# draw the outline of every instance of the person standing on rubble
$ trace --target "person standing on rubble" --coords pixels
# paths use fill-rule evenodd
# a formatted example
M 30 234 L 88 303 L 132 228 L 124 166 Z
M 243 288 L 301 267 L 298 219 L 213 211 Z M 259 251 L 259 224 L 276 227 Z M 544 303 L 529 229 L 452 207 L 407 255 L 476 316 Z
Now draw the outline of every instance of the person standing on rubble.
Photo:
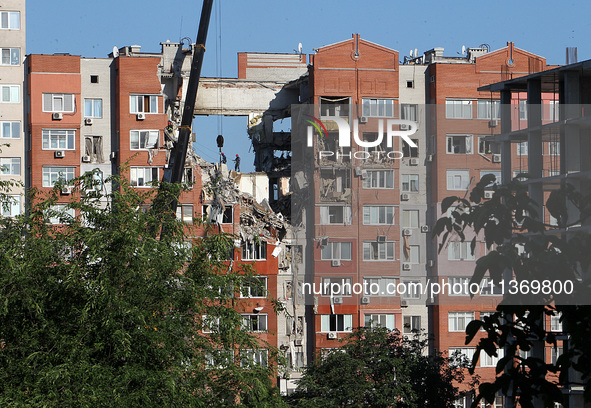
M 236 158 L 233 160 L 235 163 L 235 170 L 236 172 L 240 172 L 240 158 L 238 154 L 236 154 Z
M 224 153 L 222 151 L 221 153 L 221 162 L 222 164 L 226 164 L 227 163 L 227 159 Z

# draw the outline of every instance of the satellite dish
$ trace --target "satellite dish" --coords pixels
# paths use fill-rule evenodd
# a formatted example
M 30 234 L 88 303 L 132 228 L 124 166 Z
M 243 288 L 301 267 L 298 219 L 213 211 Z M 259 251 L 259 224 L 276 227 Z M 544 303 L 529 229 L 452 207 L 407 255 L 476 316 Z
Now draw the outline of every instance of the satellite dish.
M 466 52 L 466 48 L 465 45 L 462 45 L 462 50 L 461 52 L 463 56 Z
M 409 54 L 412 59 L 413 55 L 413 50 L 411 49 L 409 53 Z
M 418 50 L 416 47 L 414 51 L 414 56 L 417 57 L 418 57 Z
M 114 58 L 117 58 L 119 55 L 119 51 L 117 47 L 118 46 L 113 46 L 113 51 L 112 53 Z
M 301 55 L 303 47 L 301 41 L 298 45 L 298 53 L 300 53 Z

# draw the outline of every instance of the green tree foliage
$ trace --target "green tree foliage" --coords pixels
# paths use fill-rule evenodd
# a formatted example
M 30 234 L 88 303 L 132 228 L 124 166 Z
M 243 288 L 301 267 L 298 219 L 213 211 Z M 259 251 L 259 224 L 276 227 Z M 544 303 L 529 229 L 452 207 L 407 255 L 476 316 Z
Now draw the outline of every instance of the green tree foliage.
M 449 367 L 449 359 L 439 354 L 425 355 L 427 342 L 418 335 L 412 338 L 405 338 L 397 331 L 391 331 L 381 328 L 374 329 L 361 327 L 355 330 L 347 337 L 341 349 L 335 349 L 325 355 L 318 355 L 306 370 L 298 385 L 297 391 L 291 398 L 292 405 L 299 407 L 393 407 L 401 408 L 422 407 L 451 407 L 453 400 L 457 398 L 457 388 L 451 383 L 464 380 L 460 366 Z
M 478 340 L 472 371 L 482 350 L 492 356 L 499 347 L 506 351 L 496 366 L 497 377 L 494 382 L 481 384 L 476 404 L 483 398 L 490 402 L 499 391 L 524 407 L 553 406 L 554 402 L 564 402 L 560 386 L 584 385 L 591 374 L 591 295 L 590 287 L 591 239 L 586 229 L 579 226 L 587 224 L 591 213 L 591 195 L 576 190 L 572 185 L 565 184 L 559 189 L 551 192 L 546 202 L 546 208 L 557 221 L 558 232 L 551 232 L 541 220 L 539 207 L 528 195 L 527 187 L 517 178 L 505 185 L 495 186 L 492 199 L 483 202 L 484 191 L 494 180 L 494 175 L 486 175 L 474 188 L 469 198 L 449 197 L 442 201 L 442 212 L 451 214 L 438 219 L 433 235 L 442 235 L 441 250 L 451 236 L 456 236 L 464 240 L 468 232 L 475 236 L 470 243 L 473 254 L 477 239 L 484 237 L 488 253 L 477 261 L 471 283 L 479 283 L 483 277 L 492 279 L 495 284 L 504 288 L 505 296 L 494 315 L 470 323 L 467 328 L 466 344 L 472 342 L 479 331 L 484 330 L 486 335 Z M 551 315 L 560 316 L 562 330 L 554 331 L 544 323 Z M 554 365 L 543 357 L 545 346 L 553 348 L 560 354 Z M 585 399 L 591 401 L 591 389 L 585 386 Z M 561 353 L 557 348 L 560 340 L 565 342 Z
M 235 238 L 224 234 L 191 241 L 189 227 L 169 216 L 158 221 L 150 211 L 142 211 L 151 195 L 129 187 L 125 180 L 117 180 L 118 187 L 106 205 L 88 184 L 88 177 L 76 181 L 75 198 L 68 206 L 76 211 L 74 218 L 55 206 L 59 193 L 59 186 L 46 198 L 34 192 L 29 213 L 16 219 L 0 219 L 0 406 L 97 407 L 212 407 L 235 406 L 268 407 L 281 406 L 282 401 L 272 383 L 274 354 L 272 348 L 241 329 L 241 317 L 234 307 L 234 295 L 253 272 L 230 267 L 225 260 Z M 251 365 L 240 349 L 269 349 L 269 366 Z M 153 237 L 154 224 L 161 222 L 169 232 L 160 239 Z M 215 357 L 229 349 L 230 357 L 221 365 Z M 209 333 L 202 333 L 202 325 L 219 320 Z M 59 217 L 63 226 L 48 224 L 49 217 Z

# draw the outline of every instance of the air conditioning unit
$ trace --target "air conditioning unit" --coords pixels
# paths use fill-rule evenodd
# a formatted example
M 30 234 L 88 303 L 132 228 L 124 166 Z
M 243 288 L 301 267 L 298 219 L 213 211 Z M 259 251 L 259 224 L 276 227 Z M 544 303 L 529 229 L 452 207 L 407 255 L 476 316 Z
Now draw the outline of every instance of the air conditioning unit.
M 63 113 L 59 112 L 56 112 L 52 114 L 52 119 L 55 120 L 62 120 L 63 118 Z
M 401 307 L 408 307 L 408 303 L 407 300 L 401 300 Z
M 361 300 L 361 304 L 369 304 L 370 302 L 370 297 L 362 297 Z
M 342 304 L 343 302 L 343 298 L 341 297 L 333 297 L 332 299 L 332 303 L 335 304 Z
M 362 172 L 361 168 L 359 167 L 355 167 L 355 176 L 361 176 Z
M 420 229 L 422 233 L 428 233 L 429 231 L 430 230 L 428 225 L 422 225 Z
M 294 345 L 297 346 L 302 346 L 303 344 L 303 343 L 302 339 L 295 339 L 294 341 Z
M 333 340 L 337 339 L 337 333 L 335 332 L 330 332 L 330 334 L 329 332 L 327 336 L 328 338 L 329 339 L 333 339 Z
M 137 116 L 137 120 L 144 120 L 146 116 L 145 117 L 145 113 L 138 113 Z
M 366 123 L 368 122 L 368 118 L 366 116 L 362 116 L 359 118 L 359 122 L 362 123 Z
M 61 150 L 56 150 L 54 153 L 54 157 L 57 158 L 64 158 L 65 156 L 65 151 Z
M 426 302 L 426 304 L 431 305 L 435 304 L 435 300 L 434 297 L 429 297 Z
M 427 156 L 427 162 L 432 162 L 434 158 L 434 155 L 431 154 Z
M 89 163 L 91 160 L 91 156 L 87 155 L 83 155 L 82 158 L 82 162 L 87 163 Z
M 405 236 L 411 236 L 412 234 L 412 230 L 410 229 L 403 229 L 402 231 L 402 235 Z
M 498 125 L 498 119 L 493 119 L 489 121 L 489 126 L 490 128 L 497 127 Z
M 492 162 L 495 163 L 500 163 L 501 161 L 501 154 L 493 154 L 492 158 Z
M 382 243 L 386 242 L 387 238 L 385 235 L 378 235 L 377 238 L 377 242 Z
M 367 170 L 362 170 L 361 173 L 361 177 L 362 179 L 366 179 L 368 175 L 368 174 Z
M 110 153 L 110 156 L 111 160 L 115 160 L 117 156 L 117 152 L 114 151 Z
M 484 198 L 487 199 L 491 199 L 493 196 L 494 192 L 492 191 L 485 191 L 484 194 Z
M 409 199 L 409 194 L 407 193 L 402 193 L 401 196 L 401 200 L 404 201 L 408 201 Z
M 333 267 L 337 267 L 341 266 L 341 260 L 332 260 L 331 262 L 331 266 Z
M 85 125 L 92 125 L 93 123 L 93 119 L 91 118 L 85 118 L 85 122 L 84 120 Z
M 409 263 L 403 263 L 402 266 L 402 270 L 406 271 L 410 271 L 411 269 L 411 264 Z
M 409 163 L 409 165 L 414 166 L 420 165 L 419 164 L 419 162 L 418 158 L 410 158 Z
M 72 190 L 72 186 L 64 186 L 63 188 L 62 186 L 61 193 L 63 195 L 67 195 L 71 194 Z
M 427 266 L 430 267 L 434 267 L 434 260 L 428 260 L 427 262 Z

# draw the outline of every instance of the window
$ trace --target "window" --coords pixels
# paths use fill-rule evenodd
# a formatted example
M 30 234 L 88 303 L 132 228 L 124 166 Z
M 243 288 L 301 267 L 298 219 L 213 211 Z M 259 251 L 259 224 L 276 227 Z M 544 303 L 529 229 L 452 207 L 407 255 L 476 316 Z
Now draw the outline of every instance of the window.
M 48 94 L 43 94 L 43 112 L 70 112 L 70 113 L 75 111 L 75 98 L 74 94 Z
M 485 278 L 481 281 L 480 290 L 480 294 L 485 296 L 488 295 L 502 295 L 502 289 L 500 285 L 496 285 L 489 277 Z M 481 318 L 487 314 L 482 314 L 486 312 L 481 312 Z
M 363 242 L 363 259 L 367 261 L 394 261 L 394 242 Z
M 89 118 L 102 118 L 102 99 L 88 99 L 88 98 L 84 100 L 85 106 L 84 117 Z
M 454 400 L 452 404 L 453 408 L 468 408 L 469 404 L 468 403 L 466 396 L 462 396 L 455 400 Z M 450 355 L 452 354 L 450 350 Z
M 251 332 L 267 331 L 267 314 L 242 314 L 242 329 Z
M 262 277 L 257 276 L 255 277 L 250 277 L 246 279 L 245 285 L 242 286 L 240 291 L 241 297 L 246 298 L 265 298 L 267 295 L 267 277 Z
M 158 113 L 158 95 L 130 95 L 130 113 L 134 114 L 137 113 Z
M 549 155 L 554 156 L 559 156 L 560 154 L 560 142 L 558 141 L 548 142 L 548 151 Z
M 520 100 L 519 103 L 519 119 L 522 120 L 527 120 L 527 101 L 525 100 Z
M 478 153 L 481 154 L 491 154 L 498 153 L 498 150 L 495 145 L 494 142 L 486 140 L 486 136 L 479 136 L 478 139 Z
M 177 219 L 186 223 L 192 223 L 193 221 L 193 205 L 191 204 L 178 204 L 177 206 L 176 213 L 176 217 Z
M 555 365 L 559 357 L 559 356 L 563 354 L 563 347 L 550 347 L 551 351 L 551 364 Z
M 75 130 L 50 129 L 42 129 L 42 150 L 74 150 L 75 148 L 74 142 L 75 138 Z
M 363 179 L 363 188 L 368 189 L 380 188 L 383 189 L 394 189 L 394 170 L 367 170 L 367 175 L 365 179 Z
M 328 278 L 322 278 L 321 287 L 323 296 L 351 296 L 352 290 L 351 282 L 351 278 L 335 277 Z
M 257 366 L 261 366 L 264 367 L 268 366 L 268 350 L 264 349 L 258 349 L 256 350 L 241 350 L 240 355 L 240 364 L 242 368 Z
M 497 349 L 496 352 L 497 352 L 497 356 L 489 356 L 487 352 L 483 350 L 481 350 L 480 355 L 480 366 L 483 367 L 496 367 L 498 362 L 504 355 L 504 350 L 502 349 Z
M 0 158 L 0 175 L 17 175 L 17 176 L 21 174 L 21 157 L 12 158 L 8 157 L 3 157 L 5 158 Z
M 466 362 L 470 363 L 472 360 L 475 352 L 475 348 L 469 347 L 449 347 L 449 356 L 458 358 L 464 361 L 461 362 Z M 457 366 L 459 362 L 456 362 L 453 366 Z M 449 366 L 452 366 L 451 361 Z
M 90 82 L 93 83 L 99 83 L 99 76 L 97 75 L 90 75 Z
M 20 85 L 0 85 L 1 95 L 1 103 L 20 103 Z
M 205 333 L 210 333 L 215 332 L 219 330 L 220 322 L 220 317 L 212 317 L 207 315 L 203 315 L 202 318 L 202 331 Z
M 420 262 L 420 246 L 418 245 L 410 245 L 408 250 L 408 254 L 407 255 L 405 250 L 405 261 L 412 264 L 419 264 Z
M 465 190 L 469 187 L 470 177 L 469 170 L 447 170 L 446 175 L 447 173 L 447 190 Z
M 554 314 L 550 316 L 550 331 L 557 332 L 561 332 L 563 331 L 562 322 L 560 321 L 561 315 L 561 313 L 559 313 L 555 312 Z
M 364 296 L 384 296 L 394 294 L 396 289 L 396 279 L 392 277 L 367 277 L 363 279 Z
M 92 162 L 104 163 L 103 148 L 103 140 L 102 136 L 89 136 L 84 139 L 85 144 L 84 149 L 84 155 L 89 156 L 91 161 Z
M 55 183 L 59 181 L 65 184 L 75 178 L 75 167 L 43 166 L 42 179 L 43 177 L 42 186 L 45 187 L 53 187 Z
M 20 30 L 20 12 L 18 11 L 10 12 L 12 11 L 2 11 L 0 14 L 0 29 L 7 29 Z
M 453 332 L 464 332 L 468 324 L 473 320 L 475 320 L 475 312 L 448 312 L 448 331 Z
M 363 116 L 372 117 L 393 117 L 393 99 L 385 99 L 375 98 L 371 99 L 367 98 L 363 98 L 362 102 L 363 108 Z
M 352 332 L 352 315 L 348 314 L 332 314 L 330 315 L 321 315 L 321 332 Z
M 403 333 L 408 334 L 415 332 L 419 332 L 421 329 L 421 316 L 404 316 L 403 319 Z
M 548 101 L 548 103 L 542 105 L 543 110 L 542 117 L 546 120 L 548 120 L 554 122 L 559 120 L 559 101 Z
M 449 242 L 448 249 L 448 260 L 475 260 L 474 254 L 471 253 L 470 242 L 465 241 L 463 242 L 457 241 Z
M 393 206 L 382 206 L 365 205 L 363 208 L 363 225 L 394 225 L 394 216 L 395 210 Z
M 352 242 L 328 242 L 321 250 L 321 260 L 351 260 L 351 252 Z
M 218 349 L 220 350 L 214 350 L 206 353 L 205 358 L 205 363 L 208 368 L 216 368 L 220 369 L 225 368 L 232 364 L 234 360 L 234 354 L 232 350 Z
M 155 148 L 158 146 L 159 136 L 159 130 L 130 130 L 130 145 L 132 150 L 142 150 Z
M 18 121 L 11 122 L 9 121 L 0 121 L 0 138 L 5 139 L 19 139 L 21 136 L 21 123 Z
M 55 204 L 50 207 L 49 212 L 49 223 L 54 225 L 66 223 L 71 221 L 75 216 L 75 210 L 66 204 Z
M 469 278 L 465 277 L 449 277 L 448 281 L 450 285 L 450 291 L 449 296 L 466 296 L 470 293 L 468 293 Z
M 493 170 L 481 170 L 480 173 L 480 178 L 482 179 L 485 175 L 490 174 L 494 175 L 496 179 L 495 181 L 486 186 L 487 187 L 491 187 L 494 185 L 498 185 L 502 184 L 501 173 L 501 171 Z
M 395 330 L 395 318 L 394 314 L 364 314 L 364 326 L 374 328 L 385 328 L 389 330 Z
M 419 226 L 419 211 L 417 210 L 403 210 L 402 213 L 402 227 L 405 228 L 418 228 Z
M 404 291 L 405 292 L 401 294 L 404 299 L 420 299 L 422 286 L 420 281 L 416 280 L 408 280 L 410 281 L 406 281 L 402 282 L 405 287 Z
M 477 100 L 477 119 L 500 119 L 500 100 Z
M 187 184 L 187 186 L 190 190 L 192 187 L 194 182 L 193 175 L 193 169 L 190 167 L 185 167 L 183 171 L 182 182 L 183 184 Z M 231 220 L 230 223 L 232 222 Z
M 0 65 L 9 65 L 16 66 L 20 65 L 20 48 L 1 48 L 0 51 L 1 56 Z
M 473 135 L 447 135 L 447 154 L 473 154 L 472 143 Z
M 341 206 L 334 205 L 330 206 L 320 206 L 320 225 L 341 224 L 351 224 L 351 206 Z
M 402 182 L 402 191 L 407 192 L 418 192 L 419 190 L 419 175 L 414 174 L 408 175 L 410 174 L 404 174 L 401 176 Z
M 259 242 L 251 241 L 242 241 L 242 260 L 267 260 L 267 243 L 264 241 L 257 241 Z
M 233 206 L 229 205 L 225 206 L 224 211 L 222 215 L 222 224 L 232 224 L 233 222 Z
M 21 214 L 21 197 L 17 195 L 7 195 L 5 201 L 0 202 L 0 209 L 2 217 L 15 217 Z
M 473 116 L 472 110 L 473 100 L 446 100 L 446 119 L 471 119 Z
M 409 88 L 414 88 L 414 81 L 410 80 L 407 80 L 406 83 L 407 84 L 406 87 Z
M 417 139 L 410 139 L 414 142 L 417 147 L 410 147 L 410 145 L 403 141 L 402 146 L 402 150 L 404 158 L 405 157 L 409 157 L 414 158 L 419 157 L 419 152 L 418 148 L 419 144 L 419 140 Z
M 151 184 L 159 179 L 159 172 L 157 167 L 131 167 L 130 172 L 131 186 L 138 187 L 151 187 Z
M 520 142 L 516 144 L 517 151 L 517 155 L 523 156 L 524 155 L 528 155 L 528 142 Z
M 400 118 L 404 120 L 410 120 L 416 122 L 417 120 L 417 105 L 415 104 L 401 104 L 400 107 Z

